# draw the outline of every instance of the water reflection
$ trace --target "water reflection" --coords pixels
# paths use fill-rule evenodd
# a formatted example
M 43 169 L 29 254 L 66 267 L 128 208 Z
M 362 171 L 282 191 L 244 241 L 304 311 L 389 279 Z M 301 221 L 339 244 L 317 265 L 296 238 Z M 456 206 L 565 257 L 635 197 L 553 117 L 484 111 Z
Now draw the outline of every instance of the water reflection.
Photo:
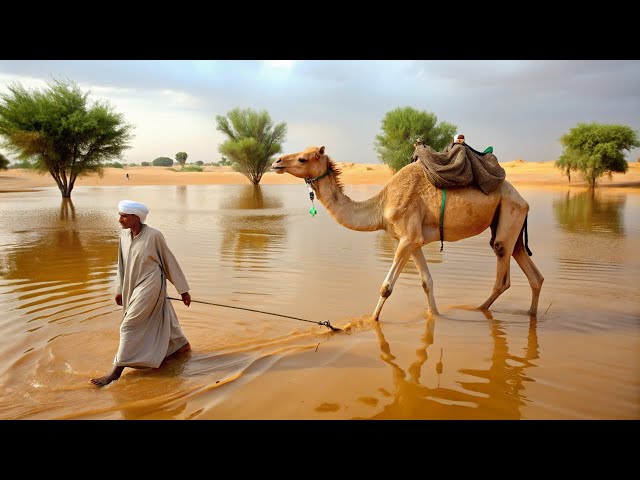
M 266 209 L 276 209 L 282 207 L 282 201 L 278 196 L 265 194 L 260 186 L 248 185 L 237 187 L 237 193 L 229 196 L 221 201 L 221 208 L 226 209 L 241 209 L 245 210 Z
M 437 387 L 432 388 L 421 383 L 422 367 L 428 359 L 428 349 L 434 342 L 435 317 L 429 315 L 424 333 L 421 338 L 420 348 L 416 350 L 416 359 L 405 372 L 398 364 L 382 331 L 382 322 L 375 322 L 374 328 L 380 347 L 380 358 L 391 367 L 395 390 L 391 394 L 394 400 L 384 407 L 382 412 L 370 418 L 379 419 L 521 419 L 520 408 L 527 400 L 524 394 L 524 382 L 532 381 L 525 373 L 525 369 L 535 366 L 533 360 L 539 359 L 539 348 L 537 334 L 537 322 L 534 316 L 530 318 L 526 349 L 523 356 L 517 356 L 510 353 L 502 322 L 492 317 L 490 312 L 484 312 L 489 322 L 493 346 L 490 368 L 486 369 L 460 369 L 460 373 L 480 378 L 478 382 L 459 382 L 465 391 L 454 390 L 440 386 L 440 377 L 444 371 L 443 352 L 441 348 L 435 370 L 438 377 Z
M 112 230 L 105 230 L 101 225 L 113 223 L 111 218 L 107 219 L 104 215 L 85 211 L 79 216 L 71 199 L 63 199 L 57 215 L 52 215 L 50 210 L 39 210 L 26 213 L 21 217 L 20 230 L 13 233 L 20 239 L 4 251 L 4 256 L 0 258 L 0 272 L 4 280 L 14 281 L 6 292 L 18 304 L 17 309 L 28 310 L 20 314 L 29 316 L 28 322 L 51 318 L 61 319 L 69 316 L 70 312 L 83 306 L 83 313 L 104 301 L 105 289 L 113 275 L 117 244 Z
M 626 197 L 621 195 L 605 194 L 591 190 L 577 193 L 567 192 L 562 198 L 553 200 L 553 211 L 556 221 L 561 228 L 557 249 L 558 267 L 564 279 L 574 281 L 580 277 L 582 282 L 586 281 L 601 282 L 621 268 L 625 258 L 624 247 L 625 230 L 623 216 Z
M 279 208 L 283 205 L 278 198 L 264 194 L 260 186 L 248 185 L 239 189 L 237 195 L 228 197 L 222 202 L 222 207 L 226 209 L 241 210 L 241 213 L 225 215 L 220 219 L 222 232 L 221 255 L 224 261 L 229 260 L 235 270 L 252 270 L 259 271 L 268 269 L 269 259 L 280 254 L 286 240 L 285 213 L 265 213 L 264 210 L 274 210 Z
M 563 198 L 553 201 L 553 209 L 556 220 L 563 229 L 570 232 L 581 232 L 608 233 L 616 235 L 624 235 L 624 228 L 622 212 L 625 204 L 626 197 L 607 195 L 606 197 L 593 190 L 589 190 L 575 194 L 568 191 Z
M 370 313 L 395 250 L 395 241 L 380 232 L 362 233 L 343 228 L 325 213 L 312 218 L 307 213 L 308 196 L 304 186 L 196 185 L 184 188 L 128 186 L 78 188 L 73 201 L 62 201 L 57 189 L 1 194 L 0 205 L 0 391 L 0 418 L 238 418 L 250 411 L 251 418 L 274 418 L 274 406 L 288 405 L 294 396 L 309 401 L 323 400 L 337 390 L 358 409 L 334 413 L 335 417 L 418 418 L 638 418 L 638 325 L 640 269 L 640 195 L 636 189 L 596 191 L 596 197 L 549 189 L 533 189 L 526 195 L 531 207 L 529 233 L 545 279 L 541 300 L 539 329 L 519 310 L 531 292 L 524 275 L 512 275 L 512 286 L 489 320 L 474 310 L 474 321 L 461 324 L 446 319 L 412 321 L 426 301 L 412 261 L 402 277 L 410 287 L 397 289 L 390 299 L 388 317 L 398 323 L 373 323 L 382 331 L 340 336 L 290 371 L 269 366 L 281 356 L 273 353 L 274 337 L 279 351 L 298 344 L 290 334 L 308 330 L 309 324 L 198 304 L 178 313 L 197 354 L 156 372 L 130 371 L 126 380 L 96 393 L 87 380 L 109 368 L 118 343 L 121 310 L 113 300 L 119 227 L 114 205 L 123 198 L 135 198 L 154 207 L 151 225 L 160 227 L 186 273 L 196 299 L 327 321 L 340 328 L 349 319 Z M 494 282 L 495 260 L 485 235 L 446 245 L 441 253 L 437 241 L 422 249 L 428 262 L 447 261 L 432 270 L 440 305 L 477 304 Z M 212 374 L 251 380 L 251 388 L 210 389 Z M 298 408 L 280 407 L 278 418 L 307 418 L 306 404 Z M 376 189 L 359 188 L 366 199 Z M 358 352 L 357 358 L 340 352 Z M 290 375 L 302 375 L 300 384 Z

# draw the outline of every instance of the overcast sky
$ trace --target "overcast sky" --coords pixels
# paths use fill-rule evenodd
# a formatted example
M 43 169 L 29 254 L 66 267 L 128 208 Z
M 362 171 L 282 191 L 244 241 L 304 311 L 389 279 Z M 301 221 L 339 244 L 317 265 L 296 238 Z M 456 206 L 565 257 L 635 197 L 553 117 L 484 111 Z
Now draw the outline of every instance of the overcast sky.
M 225 115 L 233 108 L 266 110 L 274 123 L 286 122 L 288 130 L 282 153 L 291 153 L 312 145 L 325 146 L 329 155 L 337 162 L 380 163 L 374 147 L 375 136 L 382 133 L 381 122 L 387 112 L 405 106 L 435 114 L 438 120 L 456 125 L 458 132 L 464 134 L 469 145 L 480 151 L 491 144 L 499 161 L 554 161 L 562 152 L 560 137 L 581 122 L 627 125 L 640 133 L 640 60 L 526 60 L 522 61 L 502 60 L 337 60 L 279 61 L 245 60 L 123 60 L 0 60 L 0 93 L 8 93 L 7 85 L 17 82 L 30 89 L 43 89 L 53 78 L 73 80 L 95 100 L 106 100 L 134 126 L 132 148 L 124 152 L 123 162 L 139 163 L 163 156 L 174 158 L 178 151 L 188 152 L 188 163 L 200 160 L 206 163 L 220 161 L 218 146 L 225 138 L 215 127 L 215 115 Z M 640 151 L 625 152 L 628 161 L 637 161 Z M 2 150 L 12 160 L 12 155 Z

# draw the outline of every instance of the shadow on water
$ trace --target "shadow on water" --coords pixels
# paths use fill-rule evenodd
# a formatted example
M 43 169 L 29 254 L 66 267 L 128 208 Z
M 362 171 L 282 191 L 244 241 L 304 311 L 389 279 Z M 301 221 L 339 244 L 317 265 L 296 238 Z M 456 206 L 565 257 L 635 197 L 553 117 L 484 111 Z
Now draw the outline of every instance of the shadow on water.
M 420 346 L 416 351 L 415 361 L 409 365 L 406 372 L 397 362 L 383 333 L 381 323 L 376 321 L 374 327 L 380 347 L 380 359 L 391 367 L 394 388 L 394 392 L 388 392 L 394 401 L 384 407 L 382 411 L 370 418 L 375 419 L 521 419 L 520 408 L 527 400 L 524 394 L 524 383 L 533 380 L 525 375 L 525 369 L 536 366 L 532 361 L 539 359 L 539 348 L 537 334 L 537 319 L 530 317 L 526 348 L 523 356 L 514 355 L 510 353 L 506 336 L 501 321 L 496 319 L 488 312 L 483 312 L 487 318 L 493 345 L 490 367 L 486 369 L 460 369 L 460 373 L 479 378 L 477 382 L 459 382 L 464 391 L 441 387 L 440 378 L 444 371 L 444 351 L 435 352 L 439 359 L 434 367 L 439 380 L 434 388 L 421 383 L 422 368 L 429 357 L 429 347 L 434 343 L 435 317 L 430 315 L 427 320 Z

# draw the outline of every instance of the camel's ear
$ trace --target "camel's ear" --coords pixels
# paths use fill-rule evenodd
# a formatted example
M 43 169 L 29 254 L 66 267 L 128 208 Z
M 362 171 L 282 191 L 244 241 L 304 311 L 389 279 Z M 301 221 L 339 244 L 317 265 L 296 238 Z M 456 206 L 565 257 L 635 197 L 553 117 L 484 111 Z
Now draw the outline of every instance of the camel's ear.
M 319 150 L 317 154 L 316 153 L 316 158 L 319 158 L 324 154 L 325 148 L 323 145 Z

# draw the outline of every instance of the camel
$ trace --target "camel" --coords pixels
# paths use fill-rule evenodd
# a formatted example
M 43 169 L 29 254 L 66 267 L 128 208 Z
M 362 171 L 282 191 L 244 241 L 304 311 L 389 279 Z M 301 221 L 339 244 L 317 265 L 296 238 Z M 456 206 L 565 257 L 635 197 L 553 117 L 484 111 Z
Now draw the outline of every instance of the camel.
M 358 231 L 371 231 L 384 230 L 398 242 L 392 265 L 381 286 L 379 299 L 372 316 L 377 322 L 385 302 L 391 294 L 395 284 L 408 259 L 412 258 L 420 275 L 422 287 L 427 297 L 429 314 L 439 315 L 433 291 L 433 281 L 421 246 L 440 240 L 440 215 L 442 191 L 428 181 L 423 167 L 419 161 L 410 163 L 397 171 L 380 192 L 365 201 L 354 201 L 345 194 L 340 179 L 340 170 L 325 152 L 325 147 L 311 146 L 300 152 L 283 155 L 273 162 L 271 169 L 279 174 L 288 173 L 305 181 L 336 222 L 347 228 Z M 512 255 L 527 277 L 532 293 L 531 305 L 527 313 L 531 316 L 537 316 L 539 296 L 544 279 L 529 256 L 522 236 L 529 208 L 528 204 L 510 183 L 504 180 L 496 190 L 487 194 L 472 186 L 447 190 L 444 214 L 443 241 L 452 242 L 475 236 L 490 228 L 492 233 L 490 244 L 497 257 L 496 279 L 491 295 L 477 309 L 486 311 L 502 293 L 510 287 L 510 259 Z

